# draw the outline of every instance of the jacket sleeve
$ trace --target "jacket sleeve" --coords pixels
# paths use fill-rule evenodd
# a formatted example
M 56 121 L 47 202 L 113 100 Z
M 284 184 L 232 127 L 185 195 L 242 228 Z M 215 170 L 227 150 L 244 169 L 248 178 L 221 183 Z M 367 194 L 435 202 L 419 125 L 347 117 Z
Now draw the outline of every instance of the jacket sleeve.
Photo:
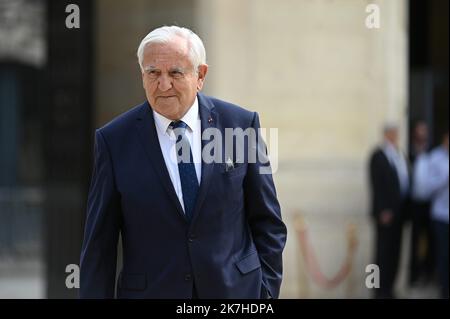
M 105 140 L 101 132 L 97 129 L 95 138 L 94 161 L 93 171 L 88 198 L 84 237 L 82 248 L 80 266 L 80 298 L 114 298 L 116 270 L 117 246 L 119 236 L 121 220 L 120 197 L 117 191 L 114 177 L 111 157 Z
M 247 217 L 254 242 L 256 246 L 262 267 L 263 279 L 262 286 L 267 290 L 269 297 L 278 298 L 282 277 L 283 264 L 282 263 L 282 253 L 286 242 L 287 230 L 285 225 L 282 220 L 280 207 L 271 173 L 260 174 L 261 172 L 270 168 L 270 164 L 266 155 L 264 141 L 258 137 L 257 143 L 258 153 L 256 157 L 256 163 L 249 163 L 247 174 L 244 181 L 245 203 Z M 260 126 L 258 114 L 254 113 L 252 127 L 257 131 Z

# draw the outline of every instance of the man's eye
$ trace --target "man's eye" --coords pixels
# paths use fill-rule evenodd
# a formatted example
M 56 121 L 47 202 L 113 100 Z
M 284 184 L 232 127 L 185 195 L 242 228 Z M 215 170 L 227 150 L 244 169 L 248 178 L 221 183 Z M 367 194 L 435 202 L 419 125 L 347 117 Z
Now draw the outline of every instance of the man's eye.
M 159 71 L 154 70 L 150 70 L 146 73 L 151 77 L 157 77 L 159 73 L 157 72 Z
M 179 78 L 183 77 L 184 74 L 180 71 L 172 71 L 171 74 L 172 77 L 175 78 Z

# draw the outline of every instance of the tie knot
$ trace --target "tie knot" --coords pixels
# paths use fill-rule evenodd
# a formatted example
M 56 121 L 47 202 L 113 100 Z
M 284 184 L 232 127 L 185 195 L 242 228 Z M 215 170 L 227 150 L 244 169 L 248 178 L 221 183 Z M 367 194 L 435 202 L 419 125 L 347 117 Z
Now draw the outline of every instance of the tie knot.
M 170 127 L 173 129 L 185 129 L 187 128 L 187 124 L 184 122 L 180 120 L 181 121 L 174 121 L 170 123 Z

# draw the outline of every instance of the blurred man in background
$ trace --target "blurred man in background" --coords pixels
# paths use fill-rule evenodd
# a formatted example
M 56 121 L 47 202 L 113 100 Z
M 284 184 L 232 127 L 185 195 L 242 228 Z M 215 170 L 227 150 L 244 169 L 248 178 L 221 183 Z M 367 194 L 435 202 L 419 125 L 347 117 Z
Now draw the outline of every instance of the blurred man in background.
M 411 197 L 410 214 L 412 227 L 411 238 L 411 247 L 409 269 L 409 283 L 411 287 L 423 286 L 429 283 L 432 278 L 434 267 L 432 237 L 430 211 L 430 194 L 429 189 L 423 182 L 429 172 L 426 166 L 429 148 L 429 132 L 427 123 L 419 119 L 413 125 L 411 135 L 411 142 L 409 152 L 409 158 L 412 168 L 411 184 L 412 188 L 411 193 Z
M 384 130 L 384 142 L 373 153 L 370 160 L 370 178 L 372 201 L 372 214 L 374 221 L 376 237 L 375 260 L 380 269 L 380 288 L 376 289 L 375 298 L 395 298 L 393 290 L 399 263 L 402 229 L 408 199 L 409 189 L 409 175 L 407 161 L 399 149 L 398 142 L 398 127 L 394 124 L 386 124 Z

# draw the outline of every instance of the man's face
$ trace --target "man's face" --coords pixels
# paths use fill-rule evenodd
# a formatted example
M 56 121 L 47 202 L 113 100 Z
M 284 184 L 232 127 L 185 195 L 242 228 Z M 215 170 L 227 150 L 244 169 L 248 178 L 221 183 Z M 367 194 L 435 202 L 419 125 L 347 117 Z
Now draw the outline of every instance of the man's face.
M 398 130 L 393 128 L 385 132 L 385 138 L 396 147 L 398 147 Z
M 419 142 L 426 142 L 428 139 L 428 127 L 426 123 L 421 122 L 417 124 L 415 128 L 415 139 Z
M 448 131 L 444 136 L 443 141 L 443 145 L 448 151 L 449 147 L 449 134 Z
M 144 71 L 142 72 L 143 84 L 147 98 L 152 108 L 158 113 L 172 120 L 178 120 L 182 118 L 193 104 L 196 97 L 197 92 L 202 89 L 207 70 L 207 65 L 201 65 L 196 71 L 189 58 L 188 43 L 185 39 L 176 36 L 172 41 L 166 44 L 150 44 L 144 49 L 143 66 Z

